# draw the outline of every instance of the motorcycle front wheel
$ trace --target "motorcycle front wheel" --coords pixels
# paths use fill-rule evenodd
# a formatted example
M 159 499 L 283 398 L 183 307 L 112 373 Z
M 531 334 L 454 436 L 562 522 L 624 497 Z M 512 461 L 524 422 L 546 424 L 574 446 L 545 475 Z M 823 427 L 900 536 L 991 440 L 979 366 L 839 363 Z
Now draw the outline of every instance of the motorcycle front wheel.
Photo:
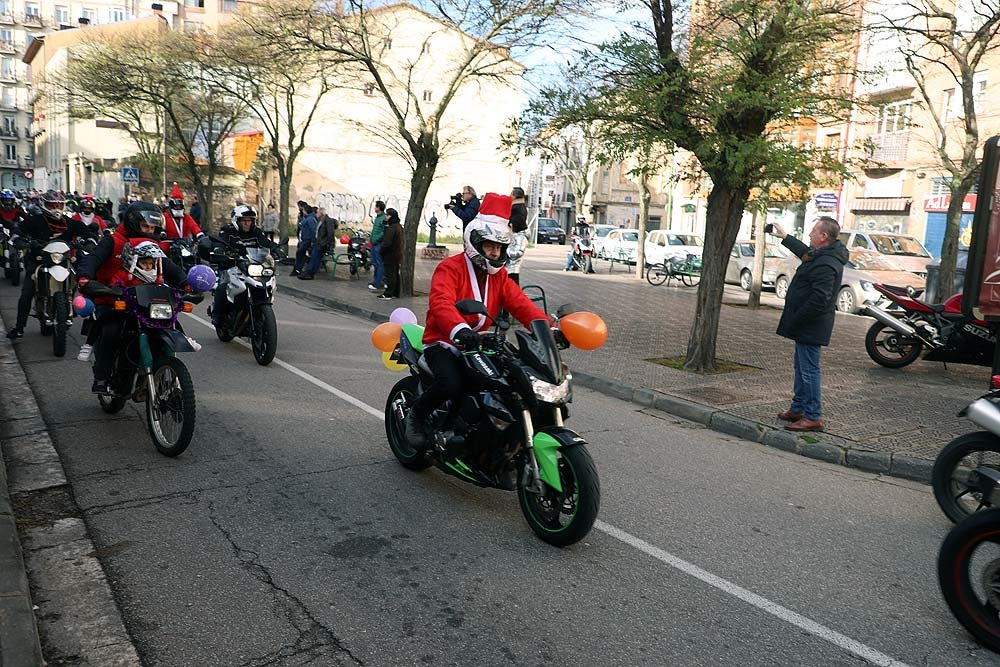
M 938 558 L 938 578 L 942 593 L 951 612 L 964 628 L 989 649 L 1000 653 L 1000 562 L 1000 510 L 994 509 L 965 519 L 951 530 L 942 543 Z
M 154 394 L 146 397 L 146 415 L 147 425 L 154 445 L 161 454 L 171 457 L 181 454 L 189 446 L 193 433 L 196 415 L 195 404 L 195 396 L 192 379 L 185 365 L 175 357 L 164 357 L 157 361 L 153 374 L 153 384 Z
M 49 318 L 51 303 L 49 297 L 39 297 L 36 301 L 36 312 L 40 326 L 40 332 L 42 336 L 51 336 L 53 332 L 53 326 L 45 322 Z
M 977 466 L 984 466 L 1000 470 L 1000 438 L 987 431 L 980 431 L 961 436 L 948 443 L 936 457 L 932 472 L 932 484 L 935 498 L 945 515 L 951 520 L 956 523 L 975 513 L 990 506 L 981 494 L 968 487 L 968 476 Z
M 67 334 L 69 327 L 69 305 L 67 297 L 65 293 L 59 292 L 53 295 L 52 300 L 54 327 L 52 340 L 54 357 L 64 357 L 66 352 Z
M 559 493 L 543 482 L 544 494 L 539 494 L 523 485 L 524 475 L 519 475 L 517 492 L 521 509 L 530 527 L 540 539 L 551 545 L 563 547 L 576 543 L 588 534 L 597 518 L 600 502 L 600 484 L 595 465 L 587 449 L 580 445 L 559 449 L 558 467 L 563 491 Z
M 922 344 L 919 340 L 907 338 L 892 328 L 879 322 L 874 322 L 867 332 L 865 339 L 865 345 L 866 351 L 872 360 L 885 367 L 894 369 L 904 367 L 919 359 L 922 349 Z
M 401 403 L 405 415 L 409 406 L 416 397 L 419 386 L 418 380 L 411 376 L 402 379 L 393 386 L 386 401 L 384 421 L 386 434 L 390 449 L 401 465 L 408 469 L 417 471 L 425 469 L 431 464 L 426 457 L 409 445 L 406 441 L 404 433 L 404 421 L 397 415 L 396 404 Z
M 264 304 L 259 306 L 254 317 L 251 339 L 251 345 L 255 359 L 259 365 L 266 366 L 275 358 L 278 337 L 276 320 L 271 305 Z

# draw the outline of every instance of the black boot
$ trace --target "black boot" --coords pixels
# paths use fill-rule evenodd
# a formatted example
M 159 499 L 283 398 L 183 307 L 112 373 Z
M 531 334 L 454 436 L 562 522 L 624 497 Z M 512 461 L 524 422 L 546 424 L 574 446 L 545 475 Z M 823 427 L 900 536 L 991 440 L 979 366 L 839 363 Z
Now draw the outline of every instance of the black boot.
M 410 446 L 419 451 L 425 451 L 429 441 L 426 423 L 411 410 L 407 413 L 404 425 L 404 438 Z

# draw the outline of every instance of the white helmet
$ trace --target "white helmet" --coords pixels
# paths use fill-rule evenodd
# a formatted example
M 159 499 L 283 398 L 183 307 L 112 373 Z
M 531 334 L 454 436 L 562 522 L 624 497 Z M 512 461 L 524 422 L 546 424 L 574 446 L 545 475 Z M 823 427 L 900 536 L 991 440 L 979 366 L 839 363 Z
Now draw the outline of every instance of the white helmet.
M 152 241 L 143 241 L 133 246 L 127 242 L 122 250 L 121 259 L 123 267 L 132 275 L 147 283 L 155 283 L 162 272 L 162 261 L 166 256 L 158 244 Z M 142 269 L 138 263 L 140 259 L 155 259 L 155 266 L 151 269 Z
M 511 241 L 508 225 L 498 222 L 488 221 L 481 219 L 475 219 L 467 225 L 464 234 L 464 251 L 478 271 L 486 271 L 491 275 L 496 273 L 507 263 L 507 248 Z M 485 241 L 491 241 L 502 245 L 500 257 L 495 260 L 488 260 L 483 253 L 482 246 Z
M 243 231 L 239 221 L 243 218 L 251 218 L 254 224 L 256 223 L 257 215 L 253 207 L 246 205 L 238 205 L 232 209 L 231 218 L 231 225 L 238 230 Z

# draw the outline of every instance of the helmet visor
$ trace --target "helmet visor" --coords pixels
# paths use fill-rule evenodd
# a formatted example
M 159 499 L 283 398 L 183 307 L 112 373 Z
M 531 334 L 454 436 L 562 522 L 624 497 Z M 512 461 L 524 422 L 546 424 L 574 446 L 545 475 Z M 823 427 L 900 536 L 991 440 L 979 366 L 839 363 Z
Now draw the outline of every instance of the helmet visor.
M 153 233 L 163 227 L 163 218 L 162 214 L 156 211 L 147 210 L 143 210 L 139 212 L 141 218 L 138 224 L 139 229 L 144 233 Z

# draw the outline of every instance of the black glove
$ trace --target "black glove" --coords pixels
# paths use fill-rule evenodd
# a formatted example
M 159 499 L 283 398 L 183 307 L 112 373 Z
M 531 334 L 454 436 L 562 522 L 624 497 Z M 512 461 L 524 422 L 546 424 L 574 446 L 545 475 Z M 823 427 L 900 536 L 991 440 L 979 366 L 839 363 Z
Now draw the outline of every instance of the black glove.
M 458 346 L 464 350 L 469 350 L 478 349 L 481 344 L 481 338 L 478 333 L 469 328 L 463 328 L 457 332 L 454 339 Z

